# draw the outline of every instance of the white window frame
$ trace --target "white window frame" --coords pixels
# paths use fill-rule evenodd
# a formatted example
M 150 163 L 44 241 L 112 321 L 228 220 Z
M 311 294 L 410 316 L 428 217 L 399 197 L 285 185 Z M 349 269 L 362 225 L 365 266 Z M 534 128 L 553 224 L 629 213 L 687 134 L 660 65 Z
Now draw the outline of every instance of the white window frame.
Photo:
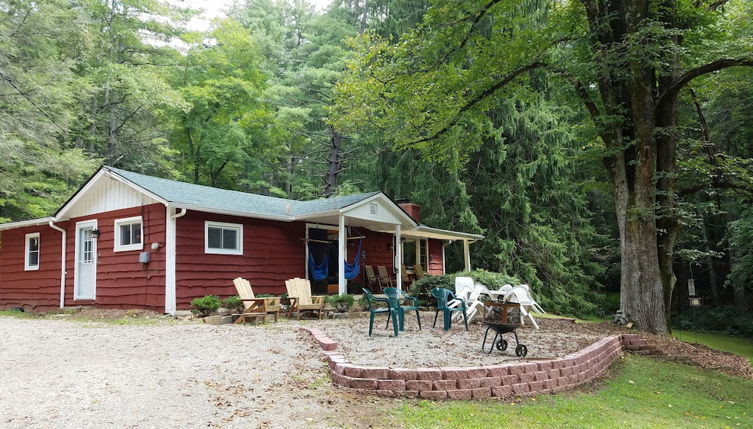
M 137 216 L 133 217 L 117 219 L 114 222 L 114 252 L 132 251 L 137 250 L 142 250 L 144 245 L 144 228 L 142 216 Z M 141 228 L 141 242 L 127 245 L 120 245 L 121 232 L 120 231 L 120 226 L 125 225 L 132 225 L 135 224 L 139 224 Z
M 25 241 L 24 264 L 24 271 L 34 271 L 39 270 L 41 259 L 41 241 L 39 231 L 34 233 L 29 233 L 25 235 Z M 29 256 L 30 248 L 30 239 L 35 238 L 37 239 L 37 265 L 31 265 Z
M 205 247 L 205 254 L 243 255 L 243 224 L 229 223 L 210 221 L 205 221 L 204 235 Z M 225 249 L 209 248 L 209 236 L 208 232 L 209 228 L 233 229 L 236 230 L 237 243 L 237 249 Z

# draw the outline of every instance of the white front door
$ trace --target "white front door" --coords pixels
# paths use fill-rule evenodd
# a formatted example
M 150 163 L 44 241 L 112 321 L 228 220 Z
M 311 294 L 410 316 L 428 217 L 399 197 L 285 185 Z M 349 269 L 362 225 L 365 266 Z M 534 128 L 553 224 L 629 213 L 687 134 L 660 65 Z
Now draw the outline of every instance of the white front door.
M 93 236 L 93 232 L 96 228 L 96 220 L 90 221 L 78 222 L 76 225 L 76 261 L 74 277 L 74 299 L 81 300 L 95 299 L 96 279 L 96 240 Z

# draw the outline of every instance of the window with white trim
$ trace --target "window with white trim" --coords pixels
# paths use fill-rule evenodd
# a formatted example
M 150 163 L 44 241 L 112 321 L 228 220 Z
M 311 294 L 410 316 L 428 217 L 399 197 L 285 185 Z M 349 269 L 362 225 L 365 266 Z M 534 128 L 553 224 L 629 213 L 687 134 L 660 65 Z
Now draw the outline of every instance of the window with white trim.
M 136 217 L 125 218 L 115 220 L 114 225 L 114 252 L 139 250 L 143 250 L 143 223 L 141 215 Z
M 25 271 L 37 270 L 39 269 L 40 253 L 40 233 L 35 233 L 25 234 Z
M 239 224 L 215 222 L 205 221 L 205 253 L 214 254 L 243 255 L 242 243 L 243 231 L 243 225 Z

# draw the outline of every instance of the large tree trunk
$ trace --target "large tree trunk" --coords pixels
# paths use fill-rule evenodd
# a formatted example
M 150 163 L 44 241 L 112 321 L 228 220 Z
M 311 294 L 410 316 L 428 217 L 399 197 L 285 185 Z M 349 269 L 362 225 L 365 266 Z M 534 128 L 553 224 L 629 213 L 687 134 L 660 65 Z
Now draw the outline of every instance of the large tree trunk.
M 330 137 L 330 145 L 326 163 L 327 161 L 327 171 L 323 179 L 325 183 L 324 194 L 325 197 L 330 197 L 336 193 L 339 185 L 338 180 L 338 176 L 343 168 L 343 136 L 330 127 L 331 136 Z

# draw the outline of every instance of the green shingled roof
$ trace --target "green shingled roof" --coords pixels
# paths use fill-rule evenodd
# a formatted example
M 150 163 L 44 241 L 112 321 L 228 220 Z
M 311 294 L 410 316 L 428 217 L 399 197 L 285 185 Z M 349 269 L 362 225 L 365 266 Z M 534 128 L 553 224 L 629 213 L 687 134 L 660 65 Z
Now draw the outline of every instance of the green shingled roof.
M 265 196 L 204 186 L 149 176 L 106 166 L 102 168 L 111 172 L 175 205 L 191 205 L 214 210 L 246 213 L 250 216 L 300 217 L 316 213 L 342 209 L 379 193 L 373 192 L 306 201 L 299 201 Z

